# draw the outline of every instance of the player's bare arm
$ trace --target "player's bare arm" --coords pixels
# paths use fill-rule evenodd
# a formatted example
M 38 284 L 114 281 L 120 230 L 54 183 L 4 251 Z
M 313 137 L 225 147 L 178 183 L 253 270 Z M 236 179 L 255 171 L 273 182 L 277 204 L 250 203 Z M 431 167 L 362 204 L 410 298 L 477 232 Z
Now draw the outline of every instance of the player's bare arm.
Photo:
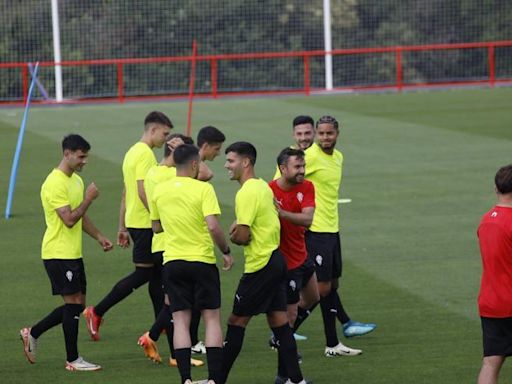
M 82 218 L 82 230 L 86 233 L 93 238 L 98 241 L 98 242 L 105 252 L 107 252 L 113 249 L 113 243 L 108 238 L 104 236 L 94 224 L 87 214 L 84 214 Z
M 125 198 L 125 189 L 123 188 L 121 199 L 120 207 L 119 220 L 119 227 L 117 237 L 117 243 L 120 247 L 124 248 L 128 248 L 130 245 L 130 241 L 129 234 L 126 227 L 125 222 L 126 205 Z
M 213 173 L 210 168 L 206 165 L 204 161 L 201 161 L 199 165 L 199 173 L 197 179 L 201 181 L 208 181 L 212 179 L 213 177 Z
M 307 228 L 311 226 L 313 219 L 315 208 L 313 207 L 306 207 L 299 213 L 290 212 L 282 209 L 278 208 L 279 217 L 285 220 L 289 221 L 293 224 L 303 226 Z
M 234 244 L 241 245 L 248 245 L 250 242 L 252 238 L 251 236 L 250 227 L 245 225 L 239 225 L 237 224 L 234 228 L 232 232 L 230 234 L 230 239 Z
M 152 223 L 152 229 L 154 233 L 159 233 L 163 232 L 163 228 L 161 224 L 160 220 L 153 220 Z
M 99 194 L 98 190 L 94 183 L 88 184 L 85 194 L 85 198 L 79 206 L 73 210 L 71 208 L 69 205 L 62 207 L 56 209 L 57 214 L 63 222 L 68 228 L 72 228 L 83 216 L 91 204 L 93 200 L 97 198 Z
M 231 270 L 234 261 L 231 255 L 231 251 L 225 238 L 224 233 L 221 227 L 216 215 L 210 215 L 205 217 L 205 222 L 206 220 L 208 230 L 213 240 L 223 255 L 223 270 L 227 271 Z

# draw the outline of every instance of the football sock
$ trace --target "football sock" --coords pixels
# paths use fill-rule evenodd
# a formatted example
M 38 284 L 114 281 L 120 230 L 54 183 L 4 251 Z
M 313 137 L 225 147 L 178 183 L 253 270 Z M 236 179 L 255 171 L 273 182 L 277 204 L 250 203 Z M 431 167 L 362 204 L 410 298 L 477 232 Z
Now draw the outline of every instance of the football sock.
M 335 291 L 335 302 L 337 313 L 337 317 L 339 321 L 343 324 L 344 324 L 350 321 L 350 319 L 348 315 L 344 309 L 343 305 L 342 305 L 340 297 L 337 291 Z
M 191 342 L 192 346 L 198 343 L 199 340 L 198 335 L 198 330 L 201 317 L 201 312 L 195 309 L 192 309 L 192 314 L 190 326 L 190 332 Z
M 190 361 L 191 357 L 191 348 L 180 348 L 175 350 L 175 354 L 181 378 L 183 384 L 187 379 L 191 379 L 191 365 Z
M 335 291 L 331 290 L 327 296 L 321 298 L 320 303 L 324 326 L 324 330 L 326 341 L 326 347 L 334 347 L 339 343 L 336 330 L 336 312 L 335 295 Z
M 221 378 L 220 383 L 225 383 L 233 364 L 241 350 L 245 333 L 245 328 L 243 327 L 232 325 L 228 325 L 223 350 L 222 374 Z
M 103 316 L 109 309 L 128 296 L 136 289 L 149 281 L 152 275 L 152 268 L 140 267 L 136 267 L 135 271 L 118 282 L 111 291 L 99 304 L 94 307 L 95 313 L 99 316 Z
M 305 309 L 299 306 L 298 309 L 298 313 L 293 327 L 293 331 L 296 332 L 297 330 L 301 325 L 309 316 L 311 314 L 318 304 L 318 302 L 317 302 L 309 309 Z
M 206 347 L 206 353 L 208 368 L 208 379 L 220 384 L 221 380 L 222 363 L 223 355 L 223 351 L 221 347 Z
M 160 312 L 163 306 L 164 302 L 164 293 L 162 285 L 162 270 L 161 265 L 157 266 L 155 265 L 152 269 L 152 274 L 148 284 L 148 292 L 150 296 L 152 302 L 155 318 L 156 319 Z
M 163 329 L 167 330 L 168 325 L 171 320 L 171 316 L 170 312 L 169 305 L 164 305 L 157 317 L 150 330 L 149 333 L 150 338 L 154 341 L 158 341 L 158 340 Z
M 65 304 L 63 310 L 62 325 L 64 334 L 66 349 L 67 361 L 70 362 L 75 361 L 78 357 L 77 341 L 78 335 L 80 314 L 83 309 L 84 308 L 82 304 Z
M 282 371 L 287 373 L 282 377 L 288 377 L 292 382 L 297 383 L 303 380 L 297 357 L 297 348 L 291 327 L 287 324 L 280 327 L 272 328 L 273 333 L 278 343 L 278 353 L 279 359 L 285 367 Z M 281 377 L 282 375 L 278 372 Z
M 30 331 L 31 336 L 37 339 L 40 335 L 58 324 L 62 323 L 63 315 L 64 305 L 56 308 L 53 311 L 31 328 L 31 333 Z

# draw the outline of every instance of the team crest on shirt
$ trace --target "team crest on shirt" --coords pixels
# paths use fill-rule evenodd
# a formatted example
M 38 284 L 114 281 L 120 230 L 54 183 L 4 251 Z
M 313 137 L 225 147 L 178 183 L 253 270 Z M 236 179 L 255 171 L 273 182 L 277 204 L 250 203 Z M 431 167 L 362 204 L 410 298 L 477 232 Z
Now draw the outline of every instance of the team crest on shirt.
M 289 283 L 289 285 L 292 291 L 295 291 L 297 287 L 297 285 L 295 281 L 294 280 L 290 280 Z
M 323 258 L 319 253 L 317 256 L 316 254 L 315 261 L 318 266 L 321 266 L 323 262 Z
M 296 196 L 298 201 L 301 203 L 302 203 L 304 195 L 302 194 L 304 193 L 298 192 Z
M 73 278 L 73 274 L 72 272 L 68 270 L 66 273 L 66 278 L 69 279 L 67 280 L 71 282 Z

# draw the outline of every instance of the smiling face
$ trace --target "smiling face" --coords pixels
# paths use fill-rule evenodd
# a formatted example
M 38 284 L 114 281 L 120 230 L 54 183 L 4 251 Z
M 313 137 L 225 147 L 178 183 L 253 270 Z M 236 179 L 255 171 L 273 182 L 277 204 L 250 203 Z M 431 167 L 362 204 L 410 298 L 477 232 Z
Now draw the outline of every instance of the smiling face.
M 280 168 L 282 176 L 288 184 L 295 185 L 304 182 L 305 168 L 305 161 L 303 157 L 297 156 L 290 156 L 286 164 L 280 165 Z
M 304 123 L 306 124 L 301 124 L 294 126 L 293 131 L 293 137 L 296 143 L 297 147 L 303 150 L 309 148 L 312 144 L 314 140 L 314 136 L 315 132 L 313 125 L 308 123 Z
M 316 133 L 316 139 L 318 144 L 324 152 L 328 153 L 332 153 L 336 144 L 338 135 L 339 135 L 339 131 L 333 124 L 329 123 L 322 123 L 317 126 Z
M 224 167 L 227 169 L 230 180 L 234 180 L 239 181 L 242 175 L 244 166 L 244 161 L 248 161 L 248 159 L 241 156 L 234 152 L 228 152 L 226 155 L 226 161 Z

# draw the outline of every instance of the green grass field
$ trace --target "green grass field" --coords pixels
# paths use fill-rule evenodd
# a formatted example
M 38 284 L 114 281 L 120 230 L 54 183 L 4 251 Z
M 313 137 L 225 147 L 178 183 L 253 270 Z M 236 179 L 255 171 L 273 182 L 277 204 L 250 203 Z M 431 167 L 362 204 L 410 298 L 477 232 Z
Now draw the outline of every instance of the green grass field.
M 475 231 L 481 215 L 494 204 L 493 177 L 498 167 L 511 162 L 512 87 L 492 90 L 459 90 L 394 94 L 349 95 L 197 101 L 194 107 L 194 129 L 211 123 L 225 132 L 228 143 L 241 139 L 255 143 L 258 150 L 257 173 L 267 180 L 274 174 L 276 153 L 291 142 L 291 120 L 297 114 L 332 114 L 343 122 L 338 147 L 345 155 L 342 197 L 353 199 L 350 204 L 340 204 L 344 263 L 342 297 L 346 308 L 353 319 L 378 323 L 378 329 L 368 336 L 347 340 L 340 336 L 344 344 L 365 350 L 363 356 L 332 359 L 323 357 L 324 340 L 320 313 L 316 311 L 300 331 L 310 338 L 298 344 L 304 358 L 303 373 L 316 383 L 475 383 L 481 360 L 481 335 L 476 303 L 481 268 Z M 37 363 L 31 367 L 24 358 L 17 330 L 36 321 L 60 304 L 60 298 L 51 296 L 49 283 L 38 252 L 44 228 L 39 192 L 41 182 L 60 159 L 60 139 L 70 132 L 83 134 L 92 144 L 90 161 L 82 173 L 85 182 L 96 181 L 101 194 L 88 213 L 105 234 L 115 237 L 121 180 L 121 160 L 126 149 L 140 137 L 143 117 L 154 108 L 168 113 L 180 133 L 185 128 L 187 103 L 172 102 L 31 108 L 16 189 L 12 220 L 3 219 L 11 163 L 23 109 L 0 109 L 0 206 L 3 212 L 0 221 L 2 267 L 0 271 L 1 318 L 0 381 L 4 383 L 78 383 L 113 383 L 179 383 L 178 369 L 148 362 L 135 342 L 152 322 L 151 305 L 145 288 L 141 288 L 106 314 L 100 343 L 89 342 L 83 321 L 78 339 L 81 355 L 104 366 L 103 371 L 95 373 L 70 373 L 64 370 L 65 353 L 61 327 L 51 330 L 40 338 Z M 232 371 L 230 383 L 273 383 L 277 355 L 267 347 L 268 329 L 262 316 L 253 319 L 247 331 L 244 348 Z M 84 254 L 88 276 L 88 303 L 95 304 L 120 278 L 132 270 L 131 252 L 118 249 L 105 255 L 91 239 L 84 240 Z M 223 155 L 212 164 L 215 175 L 213 182 L 223 208 L 222 223 L 225 229 L 234 218 L 233 203 L 238 184 L 227 179 Z M 233 247 L 237 260 L 236 269 L 221 276 L 223 287 L 223 323 L 227 317 L 243 263 L 241 248 Z M 501 382 L 512 381 L 512 368 L 505 366 Z M 206 378 L 206 368 L 194 368 L 194 379 Z M 159 343 L 162 356 L 168 355 L 164 337 Z

